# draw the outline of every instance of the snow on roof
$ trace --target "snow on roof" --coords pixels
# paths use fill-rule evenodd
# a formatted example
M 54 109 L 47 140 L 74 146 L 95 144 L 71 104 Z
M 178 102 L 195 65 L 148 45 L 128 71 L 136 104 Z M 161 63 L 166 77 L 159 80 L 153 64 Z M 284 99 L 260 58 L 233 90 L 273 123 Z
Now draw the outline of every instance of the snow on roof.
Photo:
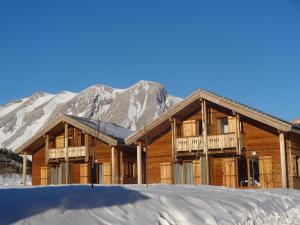
M 93 120 L 81 117 L 79 117 L 71 115 L 64 115 L 68 117 L 69 117 L 86 126 L 94 130 L 102 133 L 109 136 L 121 140 L 119 139 L 123 140 L 127 137 L 132 134 L 132 131 L 126 128 L 122 127 L 110 122 L 98 121 Z

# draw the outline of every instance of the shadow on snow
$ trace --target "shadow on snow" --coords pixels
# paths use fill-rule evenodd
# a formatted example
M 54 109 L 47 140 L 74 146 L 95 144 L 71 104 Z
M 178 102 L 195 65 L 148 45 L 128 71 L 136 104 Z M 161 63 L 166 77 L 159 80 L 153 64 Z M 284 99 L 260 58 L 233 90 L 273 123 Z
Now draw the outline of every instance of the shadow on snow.
M 89 185 L 81 186 L 73 186 L 52 186 L 44 187 L 22 188 L 0 189 L 0 224 L 10 224 L 34 215 L 45 212 L 45 211 L 56 208 L 60 209 L 62 212 L 66 210 L 87 209 L 106 207 L 125 204 L 132 203 L 142 200 L 146 200 L 148 197 L 142 194 L 137 191 L 128 189 L 122 186 L 95 186 L 93 190 Z

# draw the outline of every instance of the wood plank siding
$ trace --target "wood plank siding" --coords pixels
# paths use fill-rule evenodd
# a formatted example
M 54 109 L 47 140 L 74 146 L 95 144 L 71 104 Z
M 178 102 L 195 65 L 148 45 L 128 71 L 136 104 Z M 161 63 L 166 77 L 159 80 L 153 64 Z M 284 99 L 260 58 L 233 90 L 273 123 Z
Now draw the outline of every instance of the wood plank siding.
M 172 137 L 171 132 L 170 130 L 165 133 L 161 135 L 148 146 L 147 169 L 147 174 L 148 176 L 147 183 L 160 183 L 160 164 L 163 163 L 171 163 L 173 162 L 172 157 Z
M 234 187 L 239 186 L 238 181 L 238 160 L 242 157 L 251 158 L 253 153 L 256 152 L 256 158 L 270 157 L 268 161 L 262 160 L 260 161 L 265 170 L 261 169 L 261 173 L 268 173 L 265 171 L 271 171 L 271 174 L 265 175 L 260 179 L 264 182 L 271 177 L 272 181 L 272 187 L 282 188 L 279 136 L 276 129 L 252 119 L 241 116 L 241 130 L 243 137 L 243 150 L 242 155 L 238 155 L 235 151 L 228 151 L 222 150 L 215 153 L 217 155 L 212 155 L 212 152 L 209 153 L 211 185 L 222 185 Z M 168 131 L 156 137 L 148 146 L 148 170 L 147 172 L 148 176 L 147 183 L 159 183 L 161 180 L 161 165 L 172 162 L 172 137 L 171 126 L 169 126 Z M 196 133 L 187 129 L 194 126 L 191 122 L 197 121 L 201 124 L 202 115 L 201 110 L 198 105 L 194 110 L 189 109 L 189 114 L 185 115 L 182 113 L 174 116 L 178 122 L 177 127 L 177 138 L 188 133 L 195 135 L 202 135 L 198 130 Z M 213 104 L 208 104 L 208 135 L 215 135 L 220 133 L 219 120 L 221 118 L 227 117 L 229 121 L 234 118 L 233 112 L 229 110 Z M 193 160 L 193 154 L 187 152 L 183 155 L 178 154 L 174 162 L 188 159 Z M 226 166 L 226 159 L 230 160 L 235 162 L 235 169 L 229 172 L 233 174 L 227 175 L 229 170 Z M 232 121 L 228 125 L 229 132 L 237 127 Z M 300 177 L 294 177 L 294 181 L 298 181 L 300 186 Z M 261 183 L 262 188 L 269 184 Z M 196 128 L 201 130 L 201 126 Z M 264 166 L 263 164 L 268 165 L 268 167 Z M 183 121 L 191 121 L 186 123 Z M 183 123 L 185 127 L 182 127 Z M 300 156 L 300 150 L 298 155 Z
M 48 161 L 46 164 L 46 150 L 45 152 L 46 141 L 49 140 L 48 148 L 48 154 L 50 155 L 52 150 L 65 150 L 65 136 L 64 126 L 60 126 L 60 129 L 55 131 L 55 133 L 49 132 L 50 134 L 43 144 L 38 149 L 32 150 L 32 185 L 61 184 L 68 183 L 75 184 L 91 182 L 91 168 L 93 157 L 94 155 L 96 172 L 96 183 L 102 182 L 106 184 L 136 183 L 136 155 L 135 147 L 122 145 L 114 147 L 114 172 L 115 178 L 112 182 L 112 147 L 111 145 L 89 135 L 85 139 L 85 135 L 81 130 L 69 125 L 68 128 L 68 150 L 72 150 L 72 148 L 85 148 L 86 145 L 88 151 L 84 155 L 78 154 L 73 154 L 69 155 L 67 165 L 65 157 L 66 151 L 63 152 L 62 156 L 57 157 L 48 157 Z M 66 168 L 68 165 L 68 176 L 66 176 Z M 124 173 L 125 166 L 127 170 L 125 174 Z M 131 171 L 128 172 L 129 168 Z M 88 154 L 86 159 L 86 154 Z

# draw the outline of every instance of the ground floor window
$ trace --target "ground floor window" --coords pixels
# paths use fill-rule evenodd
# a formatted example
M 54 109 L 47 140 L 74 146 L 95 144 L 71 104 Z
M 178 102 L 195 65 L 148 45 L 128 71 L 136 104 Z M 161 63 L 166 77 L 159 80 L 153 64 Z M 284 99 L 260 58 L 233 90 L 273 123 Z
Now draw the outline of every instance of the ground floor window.
M 124 162 L 124 178 L 136 178 L 137 173 L 136 171 L 137 169 L 136 164 L 137 163 L 133 162 L 127 161 L 129 162 Z
M 201 170 L 200 163 L 197 159 L 197 161 L 185 161 L 176 163 L 175 162 L 173 166 L 174 182 L 176 184 L 195 184 L 195 183 L 199 184 L 201 179 Z

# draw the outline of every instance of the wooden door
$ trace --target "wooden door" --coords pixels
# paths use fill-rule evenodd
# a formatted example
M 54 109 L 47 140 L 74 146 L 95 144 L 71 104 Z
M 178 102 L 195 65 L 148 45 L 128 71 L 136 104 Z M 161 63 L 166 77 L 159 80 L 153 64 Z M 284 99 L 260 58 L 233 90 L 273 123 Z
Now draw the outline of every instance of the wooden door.
M 217 186 L 222 186 L 223 184 L 223 159 L 221 158 L 211 158 L 210 161 L 210 168 L 211 180 L 211 184 Z
M 272 162 L 272 156 L 260 156 L 259 159 L 259 171 L 260 187 L 263 188 L 271 188 L 273 187 Z
M 201 165 L 199 160 L 195 161 L 197 160 L 193 161 L 193 174 L 194 184 L 201 184 Z
M 80 184 L 86 184 L 90 183 L 90 164 L 86 163 L 82 164 L 80 164 Z
M 172 163 L 166 162 L 168 163 L 160 163 L 160 173 L 161 183 L 164 184 L 172 184 Z
M 49 168 L 47 167 L 41 167 L 41 172 L 40 181 L 41 185 L 47 185 L 49 184 L 48 180 L 49 182 Z
M 103 171 L 103 183 L 106 184 L 111 184 L 111 163 L 103 163 L 102 165 L 103 169 L 102 167 Z
M 236 188 L 237 186 L 237 160 L 234 158 L 224 158 L 223 161 L 223 186 L 232 188 Z
M 69 179 L 71 184 L 76 184 L 80 183 L 80 164 L 72 163 L 70 164 Z

